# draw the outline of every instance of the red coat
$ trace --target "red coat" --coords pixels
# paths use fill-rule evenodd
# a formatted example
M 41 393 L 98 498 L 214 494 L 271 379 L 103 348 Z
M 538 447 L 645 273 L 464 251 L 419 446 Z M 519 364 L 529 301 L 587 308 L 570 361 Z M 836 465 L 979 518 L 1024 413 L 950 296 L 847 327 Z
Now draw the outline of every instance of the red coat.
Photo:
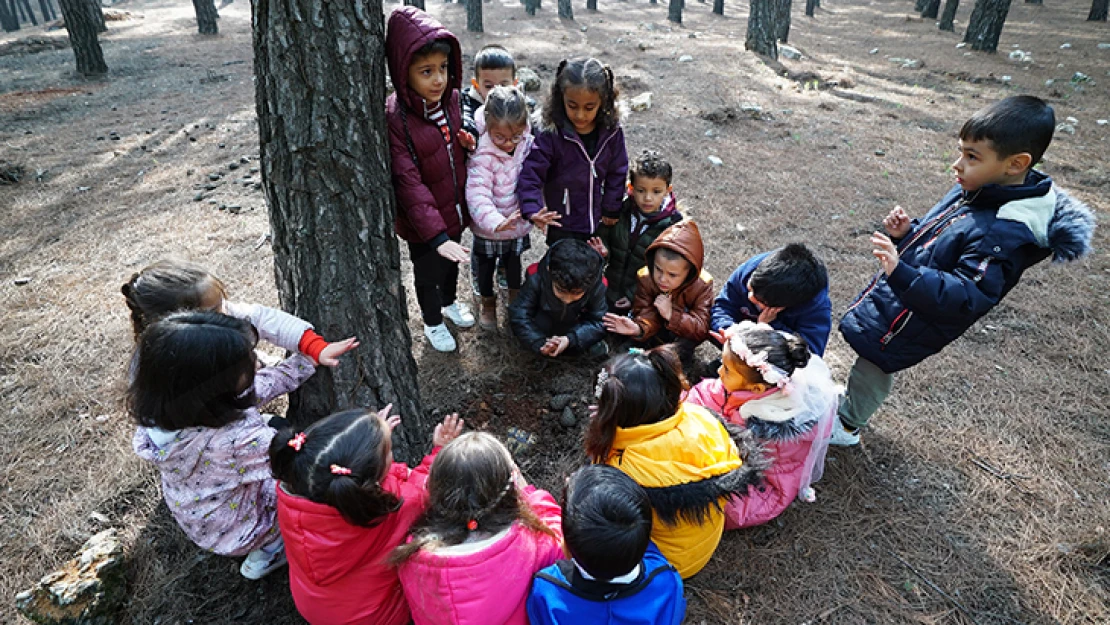
M 406 241 L 437 246 L 451 237 L 459 237 L 470 221 L 465 195 L 466 173 L 465 152 L 455 137 L 462 126 L 459 89 L 462 75 L 461 51 L 457 38 L 430 15 L 410 5 L 394 10 L 388 21 L 386 47 L 390 76 L 396 91 L 387 98 L 386 109 L 392 168 L 392 181 L 397 200 L 395 231 Z M 448 145 L 436 123 L 424 118 L 425 102 L 408 84 L 408 69 L 414 52 L 436 39 L 446 40 L 451 46 L 448 87 L 442 100 L 452 137 Z
M 278 518 L 289 562 L 290 588 L 299 612 L 311 625 L 404 625 L 411 620 L 409 607 L 405 599 L 396 568 L 385 563 L 394 548 L 402 544 L 412 524 L 425 510 L 428 498 L 425 486 L 435 450 L 413 471 L 401 463 L 394 463 L 382 484 L 386 490 L 402 498 L 402 507 L 378 525 L 368 528 L 351 525 L 333 507 L 290 494 L 278 485 Z

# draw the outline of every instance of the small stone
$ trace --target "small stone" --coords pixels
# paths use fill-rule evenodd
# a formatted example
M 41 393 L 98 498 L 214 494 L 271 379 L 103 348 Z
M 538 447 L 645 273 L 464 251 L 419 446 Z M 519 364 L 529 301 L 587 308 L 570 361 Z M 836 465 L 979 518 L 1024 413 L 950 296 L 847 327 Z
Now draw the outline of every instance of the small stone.
M 106 525 L 110 523 L 110 519 L 105 515 L 99 512 L 93 511 L 89 516 L 90 520 L 101 525 Z
M 537 440 L 535 435 L 527 431 L 517 427 L 510 427 L 506 434 L 505 445 L 514 456 L 525 454 L 531 450 Z
M 115 529 L 108 529 L 95 535 L 85 542 L 77 556 L 63 565 L 61 569 L 45 576 L 33 587 L 18 594 L 14 600 L 20 613 L 36 623 L 110 623 L 119 621 L 118 610 L 128 595 L 126 573 L 123 563 L 123 548 Z
M 1077 118 L 1071 116 L 1067 117 L 1066 117 L 1065 121 L 1070 124 L 1076 125 L 1080 122 Z
M 761 106 L 757 104 L 749 102 L 743 102 L 740 106 L 740 111 L 752 115 L 757 115 L 762 112 Z
M 1077 83 L 1090 82 L 1090 77 L 1082 72 L 1075 72 L 1071 79 L 1072 82 Z
M 1012 77 L 1008 75 L 1004 75 L 1000 77 L 1001 82 L 1010 82 L 1012 81 Z
M 653 47 L 649 44 L 645 42 L 642 41 L 637 43 L 637 48 L 641 51 L 645 51 Z
M 704 134 L 707 137 L 716 137 L 718 133 L 717 132 L 716 130 L 711 128 L 707 130 Z
M 793 109 L 787 108 L 779 110 L 781 111 L 779 112 L 784 115 L 790 115 L 794 113 Z
M 552 410 L 559 411 L 567 407 L 573 400 L 573 395 L 569 394 L 556 394 L 551 399 L 549 405 Z
M 587 32 L 589 27 L 584 25 L 580 27 L 580 31 L 583 32 Z
M 647 92 L 635 97 L 630 100 L 630 107 L 632 111 L 639 112 L 649 110 L 652 105 L 652 92 Z
M 226 147 L 225 143 L 219 143 L 218 146 L 218 148 L 222 149 Z
M 32 277 L 19 277 L 15 278 L 13 282 L 15 286 L 23 286 L 28 284 L 32 281 Z
M 561 425 L 565 427 L 572 427 L 577 424 L 577 419 L 572 408 L 568 406 L 563 409 L 559 420 Z
M 107 422 L 110 418 L 109 415 L 103 414 L 95 417 L 94 420 L 99 423 L 103 423 Z
M 517 70 L 517 78 L 524 91 L 529 92 L 535 92 L 540 90 L 542 86 L 542 82 L 538 74 L 532 69 L 526 67 L 522 67 Z
M 867 52 L 871 55 L 875 55 L 876 54 L 880 51 L 880 49 L 876 47 L 877 48 L 873 48 Z
M 211 173 L 207 176 L 209 180 L 214 181 L 218 181 L 222 178 L 221 174 L 217 173 Z
M 785 45 L 779 45 L 779 55 L 787 59 L 794 60 L 798 60 L 802 58 L 801 52 L 797 49 L 791 46 Z
M 1070 43 L 1065 43 L 1060 45 L 1060 49 L 1070 49 L 1072 46 L 1072 44 Z
M 241 205 L 227 205 L 226 208 L 227 211 L 232 214 L 239 214 L 241 211 Z
M 1096 119 L 1096 124 L 1100 126 L 1104 126 L 1108 124 L 1109 123 L 1107 119 L 1098 119 L 1097 121 Z
M 193 200 L 193 201 L 197 202 L 201 201 L 206 198 L 205 197 L 205 193 L 204 192 L 200 192 L 196 194 L 195 193 Z
M 1097 44 L 1097 49 L 1110 49 L 1110 43 L 1101 43 Z
M 1055 83 L 1055 79 L 1047 79 L 1044 83 L 1046 87 L 1050 87 L 1051 86 Z
M 111 134 L 110 136 L 109 134 L 109 139 L 113 141 L 118 141 L 122 138 L 117 134 Z
M 967 46 L 966 42 L 958 42 L 955 47 L 958 49 L 961 49 Z
M 686 63 L 693 62 L 694 60 L 693 56 L 689 55 L 682 55 L 678 58 L 678 62 L 682 63 Z
M 233 171 L 239 169 L 240 165 L 236 162 L 232 162 L 227 165 L 228 169 Z
M 259 168 L 257 167 L 252 167 L 249 169 L 249 173 L 251 174 L 255 174 L 259 172 Z
M 105 138 L 102 134 L 101 136 L 97 136 L 96 139 L 97 141 L 101 141 L 105 140 Z
M 1073 125 L 1065 123 L 1061 123 L 1056 126 L 1055 131 L 1058 133 L 1063 132 L 1072 135 L 1076 134 L 1076 130 Z
M 251 159 L 249 156 L 240 156 L 239 162 L 242 164 L 246 164 L 250 163 Z
M 881 157 L 886 155 L 885 151 L 882 149 L 876 149 L 874 152 L 875 155 Z
M 708 160 L 712 166 L 717 167 L 723 166 L 724 163 L 722 159 L 714 155 L 709 155 Z

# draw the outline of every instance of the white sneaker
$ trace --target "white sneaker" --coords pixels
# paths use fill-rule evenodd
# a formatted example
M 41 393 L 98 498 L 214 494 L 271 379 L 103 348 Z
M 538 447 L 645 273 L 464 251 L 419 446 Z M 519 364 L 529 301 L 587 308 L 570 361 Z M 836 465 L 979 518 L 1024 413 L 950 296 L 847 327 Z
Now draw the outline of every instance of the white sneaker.
M 442 314 L 458 328 L 468 328 L 474 326 L 476 321 L 468 306 L 467 305 L 456 301 L 455 303 L 441 309 Z
M 279 550 L 272 554 L 262 549 L 258 549 L 250 552 L 242 564 L 240 570 L 242 576 L 248 579 L 254 580 L 258 580 L 279 568 L 287 564 L 287 559 L 284 548 L 280 548 Z
M 444 323 L 434 326 L 424 325 L 424 334 L 436 351 L 443 352 L 452 352 L 456 350 L 457 346 L 456 341 Z
M 829 441 L 829 445 L 849 447 L 857 445 L 860 440 L 860 433 L 859 429 L 850 432 L 844 426 L 840 419 L 836 418 L 834 422 L 833 429 Z

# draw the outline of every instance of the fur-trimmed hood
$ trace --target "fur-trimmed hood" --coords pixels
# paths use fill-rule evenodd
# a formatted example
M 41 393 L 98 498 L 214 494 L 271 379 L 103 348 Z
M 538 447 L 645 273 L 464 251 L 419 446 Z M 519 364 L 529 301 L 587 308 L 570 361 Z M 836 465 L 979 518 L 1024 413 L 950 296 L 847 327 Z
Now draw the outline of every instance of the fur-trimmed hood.
M 1087 205 L 1071 196 L 1061 189 L 1054 187 L 1055 195 L 1055 209 L 1048 225 L 1046 238 L 1047 246 L 1052 252 L 1054 262 L 1067 262 L 1076 260 L 1092 252 L 1091 243 L 1096 225 L 1096 218 L 1093 212 Z

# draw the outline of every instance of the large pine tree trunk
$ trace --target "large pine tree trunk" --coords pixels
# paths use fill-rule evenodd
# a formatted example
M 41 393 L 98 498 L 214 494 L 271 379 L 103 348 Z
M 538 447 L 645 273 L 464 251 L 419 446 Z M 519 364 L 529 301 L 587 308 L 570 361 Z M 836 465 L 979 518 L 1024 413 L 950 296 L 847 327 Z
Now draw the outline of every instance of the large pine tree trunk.
M 52 10 L 49 0 L 38 0 L 39 2 L 40 10 L 43 16 L 44 22 L 48 22 L 56 19 L 56 15 Z
M 85 8 L 95 25 L 97 34 L 107 32 L 107 28 L 100 0 L 85 0 Z
M 563 19 L 574 20 L 572 4 L 571 0 L 558 0 L 558 16 Z
M 106 73 L 108 69 L 104 60 L 102 50 L 97 37 L 98 31 L 88 0 L 59 0 L 60 6 L 71 45 L 76 57 L 77 71 L 81 74 L 87 76 L 94 76 Z
M 751 0 L 745 45 L 745 49 L 777 60 L 778 53 L 776 41 L 777 35 L 777 27 L 774 21 L 776 0 Z
M 193 0 L 198 28 L 199 34 L 212 35 L 218 34 L 218 14 L 213 0 Z
M 525 7 L 527 15 L 534 16 L 537 9 L 540 5 L 539 0 L 524 0 Z
M 5 0 L 0 0 L 0 26 L 7 32 L 19 31 L 20 26 L 17 12 L 12 11 L 12 5 Z
M 954 30 L 954 20 L 959 4 L 959 0 L 946 0 L 939 24 L 938 25 L 939 30 L 953 32 Z
M 1110 8 L 1110 0 L 1092 0 L 1092 6 L 1087 19 L 1089 21 L 1107 21 L 1108 15 L 1108 8 Z
M 972 12 L 963 42 L 970 44 L 973 50 L 995 52 L 1011 2 L 1011 0 L 977 0 Z
M 597 11 L 597 0 L 587 0 L 587 10 L 590 11 Z
M 817 0 L 807 0 L 806 3 L 805 15 L 809 17 L 815 17 L 815 10 L 818 5 Z
M 775 4 L 775 16 L 776 36 L 781 43 L 787 43 L 791 24 L 791 16 L 792 0 L 777 0 Z
M 928 0 L 925 7 L 921 13 L 921 17 L 927 19 L 935 19 L 937 18 L 940 6 L 940 0 Z
M 471 32 L 483 32 L 483 0 L 466 0 L 467 30 Z
M 724 14 L 724 0 L 714 0 L 712 12 L 715 14 L 723 16 Z
M 681 24 L 682 22 L 682 12 L 684 5 L 684 0 L 670 0 L 668 10 L 668 20 L 674 23 Z
M 357 335 L 362 346 L 342 358 L 339 368 L 320 370 L 290 398 L 291 421 L 302 426 L 340 409 L 355 407 L 379 408 L 391 403 L 404 420 L 395 437 L 394 455 L 406 461 L 418 460 L 434 428 L 421 408 L 401 274 L 399 247 L 393 228 L 394 210 L 385 114 L 384 21 L 381 0 L 321 4 L 316 0 L 253 0 L 253 20 L 257 109 L 260 134 L 263 185 L 270 212 L 277 286 L 282 308 L 314 324 L 318 332 L 333 340 Z

